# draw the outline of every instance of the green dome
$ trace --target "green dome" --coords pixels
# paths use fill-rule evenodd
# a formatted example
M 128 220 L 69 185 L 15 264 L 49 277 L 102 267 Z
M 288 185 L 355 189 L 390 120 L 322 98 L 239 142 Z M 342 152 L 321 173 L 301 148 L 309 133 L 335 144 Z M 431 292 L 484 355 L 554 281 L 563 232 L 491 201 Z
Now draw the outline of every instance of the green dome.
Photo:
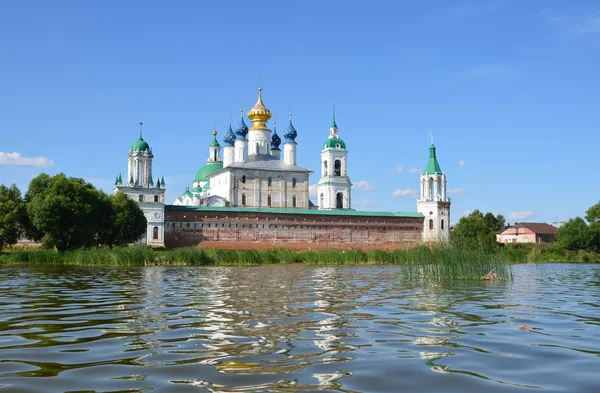
M 222 162 L 210 162 L 212 163 L 208 163 L 200 169 L 197 173 L 194 181 L 208 181 L 208 175 L 209 175 L 223 168 L 223 166 Z
M 331 148 L 346 149 L 346 145 L 344 141 L 342 139 L 338 138 L 331 138 L 326 141 L 324 145 L 324 149 Z
M 202 187 L 199 185 L 197 186 L 192 189 L 192 192 L 198 193 L 202 192 Z
M 148 151 L 151 149 L 150 148 L 147 142 L 144 141 L 142 137 L 141 137 L 133 143 L 131 147 L 131 150 L 136 151 Z

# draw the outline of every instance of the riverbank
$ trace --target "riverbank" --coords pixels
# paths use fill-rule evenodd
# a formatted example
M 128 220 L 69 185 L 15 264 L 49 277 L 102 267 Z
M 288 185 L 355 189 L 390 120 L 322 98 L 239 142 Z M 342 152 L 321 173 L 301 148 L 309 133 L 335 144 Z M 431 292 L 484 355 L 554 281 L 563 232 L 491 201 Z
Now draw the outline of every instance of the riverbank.
M 375 264 L 393 264 L 410 266 L 407 275 L 414 275 L 447 278 L 480 278 L 491 272 L 496 272 L 496 276 L 501 279 L 510 279 L 510 265 L 515 263 L 536 262 L 600 262 L 600 255 L 581 251 L 570 251 L 561 249 L 554 245 L 523 245 L 507 245 L 504 249 L 490 253 L 446 247 L 432 247 L 420 246 L 409 249 L 385 250 L 360 250 L 356 249 L 340 250 L 312 250 L 308 251 L 274 248 L 261 250 L 247 249 L 234 250 L 217 248 L 207 249 L 192 247 L 153 250 L 147 247 L 139 246 L 77 250 L 60 253 L 54 250 L 38 249 L 16 249 L 0 254 L 0 264 L 109 266 L 146 266 L 163 265 L 226 266 L 299 263 L 310 264 L 338 265 Z

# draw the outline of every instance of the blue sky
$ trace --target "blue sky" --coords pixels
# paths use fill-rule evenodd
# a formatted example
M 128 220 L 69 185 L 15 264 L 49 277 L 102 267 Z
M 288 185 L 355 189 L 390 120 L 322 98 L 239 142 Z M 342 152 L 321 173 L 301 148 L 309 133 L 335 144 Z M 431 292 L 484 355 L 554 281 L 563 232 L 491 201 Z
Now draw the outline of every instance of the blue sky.
M 231 109 L 237 122 L 241 104 L 246 113 L 256 101 L 258 78 L 261 74 L 264 103 L 277 116 L 280 135 L 285 127 L 291 104 L 298 136 L 298 163 L 316 171 L 311 177 L 311 185 L 317 183 L 321 145 L 328 136 L 332 101 L 336 102 L 337 125 L 349 151 L 349 173 L 353 182 L 353 207 L 359 210 L 416 211 L 414 196 L 419 184 L 418 169 L 424 169 L 428 158 L 429 132 L 433 132 L 442 170 L 446 171 L 452 200 L 452 222 L 473 209 L 504 214 L 509 222 L 565 220 L 582 214 L 600 199 L 600 182 L 596 173 L 600 122 L 599 60 L 600 56 L 600 4 L 596 1 L 405 1 L 337 2 L 317 1 L 279 2 L 197 1 L 0 1 L 0 183 L 16 183 L 24 193 L 30 180 L 41 172 L 82 177 L 109 192 L 117 174 L 126 174 L 126 153 L 138 134 L 138 122 L 144 121 L 144 136 L 155 152 L 154 173 L 166 177 L 168 202 L 183 192 L 207 157 L 214 121 L 222 138 Z

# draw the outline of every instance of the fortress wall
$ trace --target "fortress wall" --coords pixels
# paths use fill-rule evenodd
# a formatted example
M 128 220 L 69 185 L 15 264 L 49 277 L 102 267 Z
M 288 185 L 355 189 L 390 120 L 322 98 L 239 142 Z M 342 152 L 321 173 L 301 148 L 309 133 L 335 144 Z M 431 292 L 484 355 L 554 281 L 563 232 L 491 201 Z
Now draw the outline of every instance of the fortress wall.
M 385 249 L 407 248 L 420 244 L 423 225 L 423 217 L 391 217 L 354 216 L 294 214 L 286 214 L 263 212 L 244 212 L 178 211 L 166 210 L 165 215 L 165 247 L 193 246 L 231 248 L 259 248 L 282 247 L 297 249 L 342 249 L 351 248 L 370 249 L 374 248 Z

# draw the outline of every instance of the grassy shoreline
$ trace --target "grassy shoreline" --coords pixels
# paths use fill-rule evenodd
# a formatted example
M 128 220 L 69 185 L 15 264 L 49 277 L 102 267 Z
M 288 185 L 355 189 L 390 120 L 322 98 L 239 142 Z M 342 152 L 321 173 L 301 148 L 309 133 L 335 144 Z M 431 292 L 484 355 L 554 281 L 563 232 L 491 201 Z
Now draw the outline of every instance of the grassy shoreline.
M 39 266 L 48 265 L 107 266 L 187 265 L 192 266 L 246 266 L 268 264 L 283 264 L 298 263 L 328 265 L 385 264 L 404 265 L 407 277 L 419 277 L 466 279 L 480 278 L 490 272 L 495 272 L 499 279 L 510 279 L 512 275 L 510 265 L 515 263 L 536 262 L 599 262 L 600 258 L 598 254 L 581 252 L 565 251 L 549 245 L 518 245 L 513 247 L 507 247 L 500 251 L 490 253 L 446 247 L 431 247 L 421 246 L 413 248 L 388 251 L 374 249 L 366 251 L 356 249 L 338 250 L 299 251 L 282 248 L 259 250 L 204 249 L 196 247 L 151 250 L 143 246 L 120 247 L 78 250 L 61 253 L 54 250 L 38 249 L 16 249 L 0 254 L 0 265 L 26 264 Z

